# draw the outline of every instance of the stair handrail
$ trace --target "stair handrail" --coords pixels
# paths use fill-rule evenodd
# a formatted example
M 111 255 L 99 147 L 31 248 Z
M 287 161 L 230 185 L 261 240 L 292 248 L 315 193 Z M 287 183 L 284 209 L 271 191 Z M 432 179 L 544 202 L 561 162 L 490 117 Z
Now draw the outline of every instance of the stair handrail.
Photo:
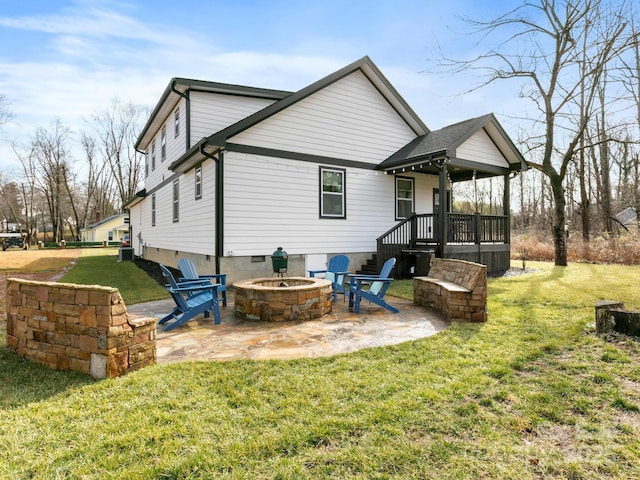
M 411 221 L 416 218 L 417 218 L 418 215 L 414 212 L 408 217 L 399 223 L 395 225 L 388 230 L 377 238 L 376 240 L 378 241 L 382 241 L 385 237 L 389 235 L 395 231 L 398 230 L 407 223 Z

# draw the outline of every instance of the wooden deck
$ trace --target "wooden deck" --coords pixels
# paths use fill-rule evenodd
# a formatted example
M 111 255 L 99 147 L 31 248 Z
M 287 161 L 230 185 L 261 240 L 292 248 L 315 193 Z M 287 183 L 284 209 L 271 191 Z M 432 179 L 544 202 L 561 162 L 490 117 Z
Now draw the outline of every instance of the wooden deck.
M 447 213 L 445 222 L 440 221 L 438 214 L 415 214 L 395 226 L 377 239 L 377 260 L 379 269 L 387 258 L 394 257 L 398 259 L 400 268 L 396 269 L 395 276 L 406 276 L 410 273 L 424 274 L 420 271 L 415 272 L 415 266 L 420 270 L 422 257 L 429 254 L 439 258 L 459 259 L 483 264 L 487 266 L 487 274 L 492 275 L 500 275 L 510 268 L 510 244 L 509 217 L 474 214 Z M 440 234 L 441 230 L 449 233 L 445 236 Z M 414 271 L 410 272 L 411 265 Z

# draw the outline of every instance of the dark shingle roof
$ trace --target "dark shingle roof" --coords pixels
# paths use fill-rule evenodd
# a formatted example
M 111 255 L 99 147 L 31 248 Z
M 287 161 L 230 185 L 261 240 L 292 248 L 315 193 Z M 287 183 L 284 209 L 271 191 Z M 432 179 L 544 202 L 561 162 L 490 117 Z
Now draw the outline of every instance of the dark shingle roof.
M 438 130 L 432 131 L 416 138 L 411 142 L 378 165 L 378 168 L 383 169 L 393 168 L 398 166 L 405 165 L 413 160 L 418 160 L 430 157 L 439 157 L 448 156 L 449 152 L 464 142 L 480 128 L 488 122 L 492 120 L 493 114 L 488 114 L 483 116 L 474 118 L 450 125 Z

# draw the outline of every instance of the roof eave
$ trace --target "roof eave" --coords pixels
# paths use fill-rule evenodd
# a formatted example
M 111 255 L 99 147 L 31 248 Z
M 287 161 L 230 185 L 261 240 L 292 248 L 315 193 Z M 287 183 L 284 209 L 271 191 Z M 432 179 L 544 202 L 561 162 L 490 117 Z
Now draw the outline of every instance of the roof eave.
M 128 209 L 143 201 L 146 196 L 146 189 L 143 189 L 135 194 L 135 196 L 123 205 L 123 208 Z
M 228 139 L 252 127 L 260 122 L 281 111 L 358 70 L 362 71 L 364 75 L 368 78 L 416 134 L 417 136 L 426 134 L 430 131 L 423 122 L 373 63 L 369 57 L 365 56 L 333 73 L 264 108 L 211 136 L 217 144 L 224 143 Z
M 182 95 L 189 90 L 202 91 L 227 95 L 236 95 L 269 99 L 277 101 L 292 94 L 292 92 L 287 91 L 261 88 L 190 79 L 178 77 L 173 77 L 168 84 L 138 137 L 135 144 L 135 148 L 139 149 L 141 145 L 148 143 L 149 139 L 146 137 L 150 132 L 152 126 L 160 115 L 163 110 L 172 111 Z
M 205 160 L 213 158 L 224 145 L 217 145 L 213 142 L 211 137 L 207 137 L 202 139 L 175 161 L 169 165 L 168 169 L 177 173 L 183 173 L 190 170 Z

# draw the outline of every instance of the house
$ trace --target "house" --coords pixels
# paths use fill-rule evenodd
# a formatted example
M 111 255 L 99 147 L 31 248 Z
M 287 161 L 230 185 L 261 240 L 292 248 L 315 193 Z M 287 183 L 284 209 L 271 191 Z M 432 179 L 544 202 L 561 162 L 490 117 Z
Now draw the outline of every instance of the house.
M 81 229 L 80 233 L 82 242 L 120 242 L 124 234 L 128 233 L 129 227 L 126 214 L 122 213 L 123 214 L 116 214 L 98 221 L 93 224 Z
M 635 209 L 631 207 L 628 207 L 623 210 L 617 214 L 615 216 L 616 221 L 624 228 L 628 231 L 630 227 L 638 226 L 638 219 L 637 214 Z
M 280 246 L 288 253 L 288 275 L 304 275 L 308 269 L 321 268 L 332 254 L 348 254 L 353 270 L 375 258 L 380 265 L 388 255 L 399 256 L 430 250 L 441 256 L 487 261 L 493 271 L 506 270 L 509 264 L 509 174 L 527 168 L 524 159 L 492 114 L 431 132 L 370 59 L 365 57 L 298 91 L 288 92 L 178 78 L 171 79 L 134 146 L 146 156 L 145 189 L 127 204 L 131 220 L 131 244 L 137 256 L 175 267 L 179 257 L 190 257 L 202 272 L 228 273 L 229 281 L 273 275 L 270 255 Z M 501 176 L 505 183 L 505 215 L 497 217 L 451 214 L 449 194 L 446 202 L 439 202 L 439 192 L 450 191 L 450 183 L 475 177 Z

